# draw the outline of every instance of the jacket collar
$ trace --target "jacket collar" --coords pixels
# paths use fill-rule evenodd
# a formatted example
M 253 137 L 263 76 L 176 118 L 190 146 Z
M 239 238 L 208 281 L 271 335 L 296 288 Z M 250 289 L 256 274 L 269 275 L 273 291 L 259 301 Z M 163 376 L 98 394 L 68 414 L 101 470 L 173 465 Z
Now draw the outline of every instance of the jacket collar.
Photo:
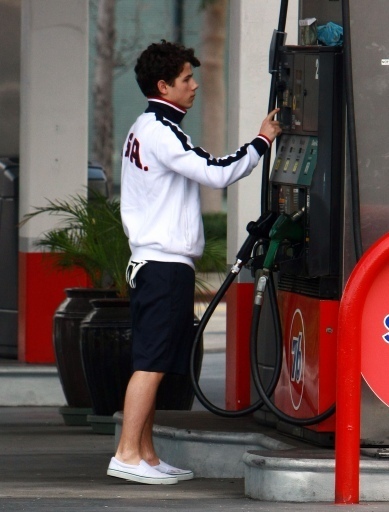
M 147 113 L 151 112 L 161 115 L 166 118 L 170 121 L 176 124 L 180 123 L 186 114 L 187 110 L 175 104 L 158 97 L 148 97 L 149 105 L 145 112 Z

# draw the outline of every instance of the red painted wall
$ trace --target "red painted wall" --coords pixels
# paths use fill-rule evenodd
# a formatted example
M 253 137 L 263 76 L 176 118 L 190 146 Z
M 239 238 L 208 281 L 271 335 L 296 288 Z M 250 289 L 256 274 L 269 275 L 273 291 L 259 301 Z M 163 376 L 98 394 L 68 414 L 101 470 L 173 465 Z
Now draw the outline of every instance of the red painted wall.
M 35 363 L 54 363 L 55 359 L 52 340 L 52 328 L 53 316 L 58 306 L 65 298 L 65 288 L 78 287 L 84 287 L 88 285 L 86 274 L 80 269 L 65 271 L 56 269 L 53 263 L 55 255 L 44 253 L 27 253 L 19 252 L 19 304 L 18 333 L 18 358 L 20 362 Z

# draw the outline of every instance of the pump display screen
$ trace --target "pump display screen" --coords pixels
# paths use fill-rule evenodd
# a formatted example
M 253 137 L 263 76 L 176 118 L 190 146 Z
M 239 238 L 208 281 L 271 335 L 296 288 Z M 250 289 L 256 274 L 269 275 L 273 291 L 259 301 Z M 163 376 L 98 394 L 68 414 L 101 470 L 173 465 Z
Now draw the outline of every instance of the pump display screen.
M 317 132 L 318 128 L 318 117 L 317 115 L 319 94 L 318 96 L 319 60 L 318 55 L 312 54 L 292 54 L 284 53 L 280 64 L 279 77 L 279 105 L 281 109 L 281 119 L 284 129 L 288 130 L 292 130 L 297 134 L 308 134 Z

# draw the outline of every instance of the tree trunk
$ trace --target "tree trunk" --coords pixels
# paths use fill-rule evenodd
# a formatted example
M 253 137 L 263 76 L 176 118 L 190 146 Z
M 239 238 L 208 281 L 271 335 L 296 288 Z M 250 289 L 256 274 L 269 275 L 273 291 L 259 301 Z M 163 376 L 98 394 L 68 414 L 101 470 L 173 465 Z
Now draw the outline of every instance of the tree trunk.
M 113 82 L 114 60 L 115 30 L 115 0 L 99 0 L 98 7 L 97 29 L 96 42 L 96 54 L 93 96 L 94 94 L 94 128 L 93 151 L 94 158 L 102 165 L 107 175 L 108 186 L 109 194 L 112 195 L 113 181 L 113 150 L 114 146 L 113 127 Z
M 226 92 L 224 70 L 224 58 L 226 34 L 227 0 L 216 0 L 207 4 L 204 10 L 202 34 L 201 84 L 202 94 L 202 146 L 216 157 L 224 155 L 225 150 L 226 118 L 225 110 Z M 212 190 L 206 187 L 201 187 L 202 212 L 213 212 L 222 210 L 222 190 Z

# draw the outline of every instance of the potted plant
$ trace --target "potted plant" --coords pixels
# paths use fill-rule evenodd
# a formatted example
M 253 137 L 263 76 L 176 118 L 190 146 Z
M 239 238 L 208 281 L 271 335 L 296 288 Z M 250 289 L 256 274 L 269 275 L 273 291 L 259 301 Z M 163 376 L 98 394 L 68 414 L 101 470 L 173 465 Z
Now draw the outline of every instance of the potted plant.
M 26 215 L 22 223 L 38 215 L 45 214 L 59 216 L 63 223 L 58 227 L 46 232 L 36 244 L 56 254 L 55 263 L 61 270 L 73 267 L 83 268 L 91 285 L 89 288 L 70 288 L 65 290 L 66 298 L 56 310 L 53 321 L 53 344 L 60 381 L 68 405 L 59 409 L 67 425 L 89 425 L 87 418 L 92 412 L 93 406 L 82 362 L 79 339 L 81 321 L 92 309 L 91 299 L 116 298 L 128 298 L 127 287 L 123 271 L 130 256 L 129 247 L 121 225 L 120 214 L 120 203 L 116 200 L 110 201 L 103 195 L 90 189 L 87 197 L 78 195 L 66 200 L 48 201 L 47 205 L 34 208 L 33 213 Z
M 91 289 L 66 290 L 68 297 L 59 307 L 55 314 L 53 326 L 53 339 L 60 378 L 63 386 L 75 375 L 76 360 L 80 361 L 92 408 L 96 416 L 106 417 L 121 409 L 128 380 L 132 373 L 131 348 L 131 321 L 129 311 L 129 289 L 125 280 L 125 269 L 130 256 L 128 241 L 123 231 L 120 214 L 120 203 L 118 199 L 111 199 L 91 190 L 89 199 L 81 195 L 71 196 L 69 200 L 48 201 L 46 206 L 35 208 L 33 212 L 25 217 L 24 222 L 37 215 L 43 214 L 58 215 L 63 221 L 60 226 L 45 233 L 36 244 L 56 254 L 56 265 L 61 268 L 80 267 L 86 272 L 91 283 Z M 157 399 L 157 409 L 190 409 L 194 396 L 189 378 L 167 375 L 162 384 Z M 198 277 L 199 272 L 225 271 L 225 254 L 223 244 L 208 236 L 203 258 L 196 263 L 196 295 L 206 297 L 208 293 L 206 282 Z M 116 298 L 104 299 L 100 296 L 90 297 L 94 292 L 102 294 L 104 290 Z M 75 381 L 76 395 L 80 398 L 81 380 L 79 376 Z M 82 299 L 71 303 L 72 295 L 86 292 Z M 201 368 L 202 353 L 198 354 L 198 372 Z M 170 401 L 174 397 L 186 397 L 178 403 Z M 64 390 L 69 407 L 75 409 L 68 399 L 69 393 Z M 198 324 L 198 320 L 194 318 L 194 329 Z M 63 319 L 71 313 L 72 319 Z M 60 326 L 67 323 L 63 331 Z M 102 432 L 107 428 L 103 425 Z

